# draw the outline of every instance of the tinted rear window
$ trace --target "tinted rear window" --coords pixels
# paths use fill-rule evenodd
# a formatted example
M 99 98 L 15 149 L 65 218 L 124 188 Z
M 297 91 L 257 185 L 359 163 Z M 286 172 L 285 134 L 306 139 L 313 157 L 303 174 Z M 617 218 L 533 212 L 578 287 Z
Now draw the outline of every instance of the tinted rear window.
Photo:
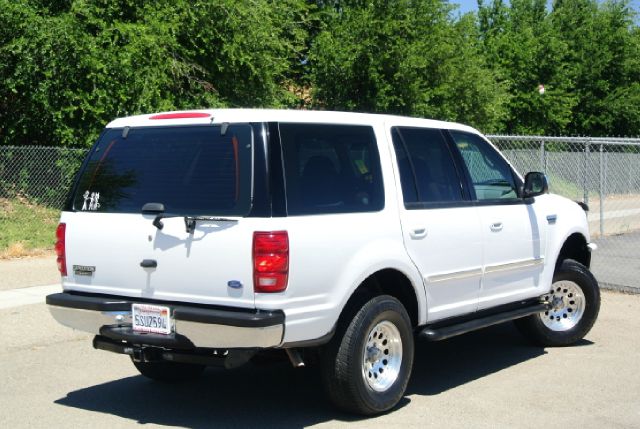
M 152 128 L 132 128 L 125 132 L 121 129 L 110 129 L 105 132 L 97 144 L 80 178 L 74 199 L 74 209 L 82 211 L 129 213 L 140 213 L 143 205 L 150 202 L 163 203 L 166 213 L 202 215 L 246 215 L 250 210 L 252 170 L 252 133 L 250 125 L 229 125 L 223 136 L 220 126 L 196 126 Z

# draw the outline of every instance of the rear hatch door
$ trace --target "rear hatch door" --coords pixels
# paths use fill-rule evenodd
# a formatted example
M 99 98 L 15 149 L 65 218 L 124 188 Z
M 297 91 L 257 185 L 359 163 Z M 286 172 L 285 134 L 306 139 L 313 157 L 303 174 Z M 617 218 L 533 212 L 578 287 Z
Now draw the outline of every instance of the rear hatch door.
M 209 125 L 108 129 L 95 146 L 75 188 L 72 210 L 63 212 L 62 221 L 66 223 L 66 249 L 68 276 L 62 280 L 66 289 L 159 300 L 224 305 L 248 308 L 254 308 L 252 280 L 251 242 L 253 228 L 244 216 L 250 212 L 252 196 L 253 133 L 250 125 L 244 123 L 220 126 Z

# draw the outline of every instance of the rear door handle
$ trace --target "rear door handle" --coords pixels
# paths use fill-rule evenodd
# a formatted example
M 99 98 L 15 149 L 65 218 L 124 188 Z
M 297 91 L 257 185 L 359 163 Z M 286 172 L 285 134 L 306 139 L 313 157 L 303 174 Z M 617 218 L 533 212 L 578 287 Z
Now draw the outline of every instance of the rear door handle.
M 156 268 L 157 266 L 157 261 L 152 259 L 143 259 L 145 260 L 141 261 L 140 266 L 144 268 Z
M 422 227 L 423 228 L 416 228 L 412 230 L 411 230 L 410 234 L 411 238 L 416 239 L 421 239 L 427 236 L 427 232 L 426 228 Z
M 502 230 L 503 229 L 503 225 L 502 222 L 496 222 L 492 224 L 491 223 L 490 229 L 495 232 L 498 232 Z

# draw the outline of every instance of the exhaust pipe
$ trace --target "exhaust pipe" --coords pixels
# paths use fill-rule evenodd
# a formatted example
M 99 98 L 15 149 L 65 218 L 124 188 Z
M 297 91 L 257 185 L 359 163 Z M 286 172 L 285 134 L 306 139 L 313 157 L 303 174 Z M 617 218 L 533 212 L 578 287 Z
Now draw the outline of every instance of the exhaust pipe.
M 292 349 L 286 348 L 285 350 L 294 368 L 298 368 L 305 367 L 305 364 L 300 353 L 297 349 Z

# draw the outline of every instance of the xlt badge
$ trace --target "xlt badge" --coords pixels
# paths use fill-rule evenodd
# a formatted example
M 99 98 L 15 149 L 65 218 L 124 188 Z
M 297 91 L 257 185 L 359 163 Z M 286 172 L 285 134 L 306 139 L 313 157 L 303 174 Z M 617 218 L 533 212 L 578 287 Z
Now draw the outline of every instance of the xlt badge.
M 84 276 L 92 276 L 95 271 L 95 266 L 74 265 L 73 266 L 73 270 L 75 275 Z

